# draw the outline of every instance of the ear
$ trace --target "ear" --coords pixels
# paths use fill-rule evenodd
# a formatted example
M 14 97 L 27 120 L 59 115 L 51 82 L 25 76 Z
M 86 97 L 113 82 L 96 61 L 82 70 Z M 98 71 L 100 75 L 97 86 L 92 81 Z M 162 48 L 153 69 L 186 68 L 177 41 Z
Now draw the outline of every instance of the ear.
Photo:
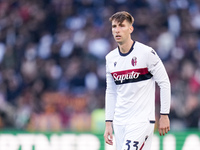
M 130 29 L 130 33 L 132 33 L 134 31 L 134 27 L 132 26 L 130 26 L 129 31 Z

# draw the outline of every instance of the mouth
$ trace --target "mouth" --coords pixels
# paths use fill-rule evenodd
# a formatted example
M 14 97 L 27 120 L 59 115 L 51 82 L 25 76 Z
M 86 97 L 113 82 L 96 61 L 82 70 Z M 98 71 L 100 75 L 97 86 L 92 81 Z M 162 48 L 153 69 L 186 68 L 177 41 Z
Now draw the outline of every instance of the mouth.
M 122 37 L 120 35 L 116 35 L 115 37 L 116 39 L 120 39 Z

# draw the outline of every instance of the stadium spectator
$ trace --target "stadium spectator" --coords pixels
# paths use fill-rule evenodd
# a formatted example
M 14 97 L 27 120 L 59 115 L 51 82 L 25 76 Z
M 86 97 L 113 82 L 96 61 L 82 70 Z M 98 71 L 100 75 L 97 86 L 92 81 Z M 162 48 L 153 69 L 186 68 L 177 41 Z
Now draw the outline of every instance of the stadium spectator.
M 179 122 L 183 129 L 191 127 L 200 128 L 200 125 L 195 123 L 191 126 L 192 120 L 185 121 L 188 117 L 195 118 L 199 121 L 200 116 L 191 115 L 190 109 L 185 109 L 186 113 L 181 113 L 191 99 L 189 95 L 194 95 L 199 105 L 200 97 L 200 32 L 199 20 L 200 8 L 200 4 L 198 0 L 165 0 L 161 1 L 157 0 L 112 0 L 108 1 L 104 0 L 36 0 L 32 1 L 16 0 L 0 0 L 0 94 L 2 98 L 0 109 L 0 128 L 16 128 L 29 129 L 30 121 L 36 116 L 41 116 L 44 112 L 45 108 L 43 96 L 47 93 L 63 93 L 67 102 L 71 96 L 73 97 L 85 95 L 87 101 L 83 113 L 89 120 L 92 110 L 104 107 L 105 77 L 105 61 L 103 57 L 108 51 L 117 47 L 110 32 L 108 17 L 117 11 L 124 10 L 130 12 L 136 20 L 134 27 L 138 29 L 134 31 L 134 39 L 140 41 L 154 48 L 162 58 L 172 84 L 172 108 L 173 114 L 169 120 Z M 61 124 L 56 130 L 70 130 L 71 121 L 75 122 L 73 117 L 78 113 L 74 102 L 73 105 L 66 104 L 62 111 L 57 111 L 62 108 L 58 105 L 46 110 L 52 110 Z M 23 116 L 25 120 L 21 123 L 19 116 L 28 112 L 27 116 Z M 156 99 L 157 107 L 159 100 L 159 96 L 157 93 Z M 176 129 L 176 125 L 171 124 L 171 130 Z M 17 111 L 18 117 L 11 115 Z M 195 110 L 200 108 L 198 104 Z M 85 129 L 88 129 L 88 125 L 85 125 Z

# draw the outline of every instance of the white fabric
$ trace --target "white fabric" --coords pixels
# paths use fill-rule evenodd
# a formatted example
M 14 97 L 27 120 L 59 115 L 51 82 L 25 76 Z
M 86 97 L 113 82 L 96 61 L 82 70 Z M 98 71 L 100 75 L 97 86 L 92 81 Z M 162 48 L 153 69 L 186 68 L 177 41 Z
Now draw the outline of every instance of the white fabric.
M 149 120 L 155 120 L 155 81 L 157 82 L 160 88 L 161 96 L 161 109 L 160 113 L 164 114 L 168 114 L 170 109 L 171 92 L 169 79 L 163 64 L 162 62 L 156 53 L 152 48 L 138 42 L 133 43 L 133 49 L 126 55 L 121 55 L 118 48 L 115 49 L 109 53 L 106 57 L 106 80 L 107 84 L 105 100 L 106 120 L 113 120 L 113 123 L 119 125 L 124 125 L 141 122 L 145 122 Z M 145 76 L 141 75 L 147 70 L 148 74 L 154 75 L 150 78 L 146 78 L 146 74 Z
M 139 149 L 146 150 L 150 150 L 151 148 L 152 141 L 154 128 L 154 124 L 147 122 L 143 122 L 145 123 L 137 123 L 133 125 L 116 125 L 112 126 L 114 127 L 116 146 L 117 150 L 137 150 L 135 149 L 141 150 Z

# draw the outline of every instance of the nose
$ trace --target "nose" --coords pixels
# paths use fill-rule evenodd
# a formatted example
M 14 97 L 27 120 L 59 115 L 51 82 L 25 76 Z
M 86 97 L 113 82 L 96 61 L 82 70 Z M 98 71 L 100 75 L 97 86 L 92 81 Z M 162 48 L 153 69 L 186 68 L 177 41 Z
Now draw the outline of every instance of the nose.
M 119 31 L 119 27 L 116 27 L 115 30 L 116 33 L 119 33 L 120 29 Z

